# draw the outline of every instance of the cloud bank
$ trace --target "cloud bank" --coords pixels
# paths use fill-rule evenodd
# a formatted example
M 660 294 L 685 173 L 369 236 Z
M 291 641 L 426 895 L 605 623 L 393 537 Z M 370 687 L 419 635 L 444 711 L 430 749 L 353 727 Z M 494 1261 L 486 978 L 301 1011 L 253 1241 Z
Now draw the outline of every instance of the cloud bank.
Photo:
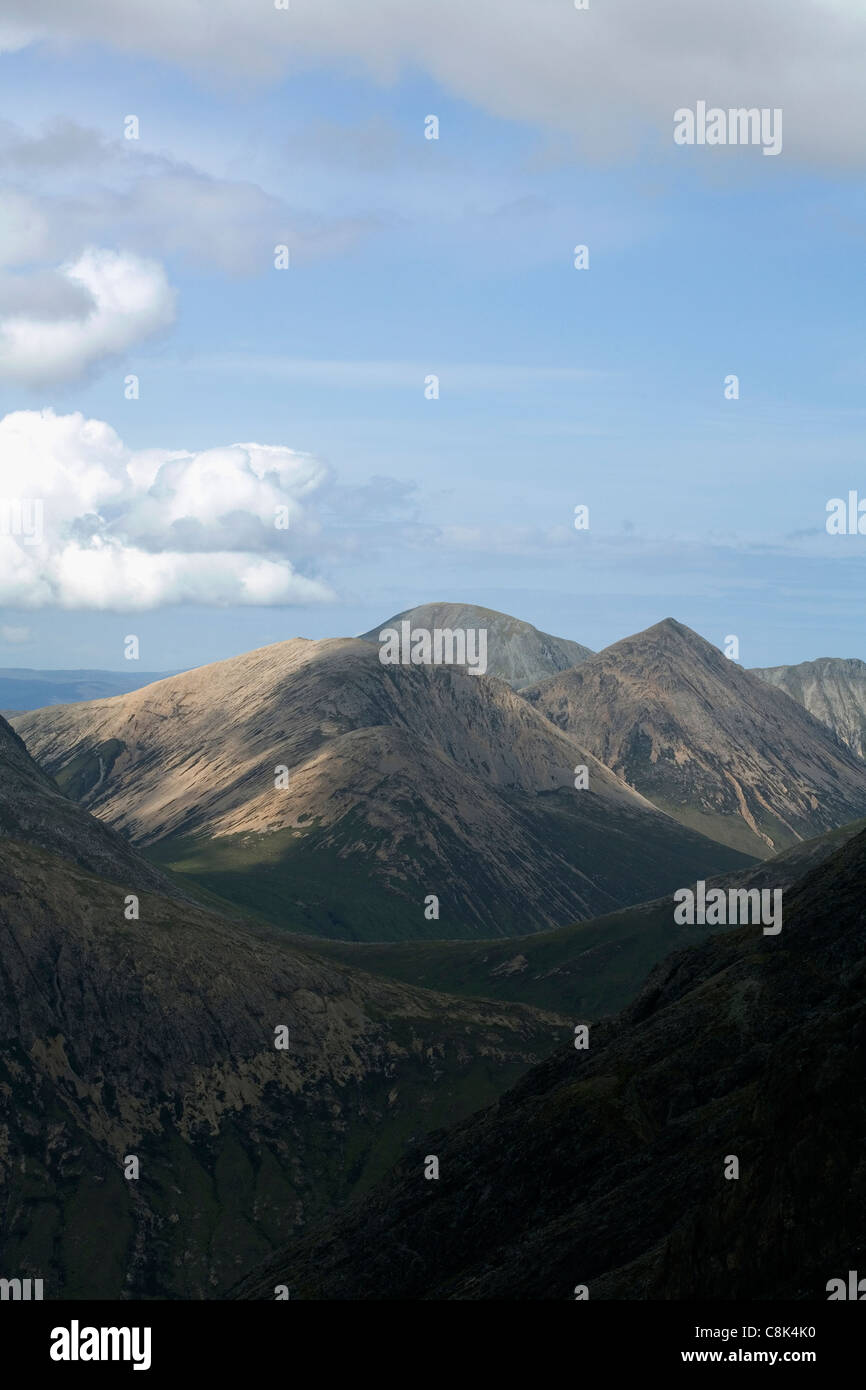
M 292 0 L 288 10 L 241 0 L 209 0 L 206 25 L 201 23 L 201 0 L 149 0 L 145 24 L 136 8 L 100 0 L 5 0 L 3 37 L 10 49 L 31 39 L 96 40 L 123 51 L 153 56 L 203 74 L 274 78 L 321 61 L 356 67 L 359 62 L 384 83 L 417 66 L 454 93 L 505 119 L 532 121 L 572 135 L 585 151 L 601 157 L 634 150 L 650 128 L 669 146 L 672 111 L 702 98 L 714 105 L 785 108 L 785 148 L 788 159 L 862 165 L 866 160 L 866 88 L 861 80 L 866 52 L 866 18 L 860 0 L 729 0 L 724 6 L 700 4 L 692 0 L 592 0 L 589 10 L 578 10 L 567 0 L 442 0 L 430 7 L 413 0 L 379 0 L 371 7 L 352 0 Z
M 62 415 L 46 410 L 14 412 L 0 420 L 0 603 L 21 608 L 57 607 L 98 610 L 139 611 L 182 602 L 203 605 L 280 605 L 327 601 L 335 596 L 326 584 L 298 573 L 287 553 L 294 545 L 309 551 L 318 525 L 308 506 L 327 473 L 318 460 L 285 447 L 249 443 L 197 452 L 174 450 L 131 451 L 108 424 L 76 414 Z

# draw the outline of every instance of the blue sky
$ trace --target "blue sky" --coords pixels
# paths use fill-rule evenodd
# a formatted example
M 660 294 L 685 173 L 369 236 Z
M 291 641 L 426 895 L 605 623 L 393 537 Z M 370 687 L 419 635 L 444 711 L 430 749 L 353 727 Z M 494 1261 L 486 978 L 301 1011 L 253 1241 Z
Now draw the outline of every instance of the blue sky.
M 136 632 L 146 670 L 195 665 L 287 637 L 351 635 L 412 604 L 440 599 L 490 605 L 597 648 L 672 614 L 718 644 L 737 633 L 744 665 L 766 665 L 832 655 L 865 657 L 863 537 L 825 534 L 826 501 L 859 488 L 866 497 L 862 262 L 866 206 L 856 125 L 817 129 L 797 100 L 797 60 L 811 54 L 815 87 L 844 99 L 852 41 L 820 44 L 839 5 L 795 3 L 793 30 L 752 74 L 746 97 L 725 66 L 696 65 L 693 33 L 635 96 L 624 84 L 613 120 L 599 89 L 558 88 L 558 42 L 504 29 L 500 50 L 455 11 L 450 48 L 405 29 L 389 61 L 372 60 L 363 35 L 314 32 L 281 63 L 268 42 L 235 66 L 232 23 L 243 23 L 242 6 L 221 0 L 226 39 L 205 68 L 176 57 L 180 42 L 161 10 L 155 39 L 117 38 L 96 0 L 60 44 L 24 33 L 1 54 L 0 173 L 14 200 L 0 227 L 0 345 L 16 313 L 26 322 L 0 363 L 0 416 L 29 412 L 0 457 L 0 497 L 33 497 L 20 441 L 36 411 L 105 422 L 119 443 L 104 446 L 102 490 L 89 488 L 88 430 L 33 425 L 33 450 L 52 451 L 63 485 L 41 475 L 54 532 L 40 553 L 0 536 L 0 666 L 124 668 L 122 638 Z M 187 459 L 249 441 L 313 457 L 315 479 L 293 483 L 290 533 L 271 544 L 258 526 L 268 505 L 243 492 L 258 528 L 254 535 L 231 507 L 205 523 L 187 486 L 188 512 L 155 517 L 169 484 L 114 488 L 109 474 L 146 450 Z M 41 326 L 56 311 L 63 270 L 93 246 L 114 257 L 137 307 L 95 334 L 86 321 L 55 359 L 39 349 Z M 672 111 L 701 97 L 727 102 L 784 107 L 786 144 L 776 159 L 755 148 L 677 148 L 671 139 Z M 625 43 L 600 45 L 605 16 L 568 15 L 568 22 L 596 24 L 586 70 L 637 60 Z M 95 544 L 111 550 L 101 592 L 69 573 Z M 249 602 L 244 575 L 265 557 L 269 602 Z M 236 582 L 214 582 L 214 566 L 228 547 L 237 561 Z M 290 244 L 291 269 L 274 270 L 273 247 Z M 71 20 L 42 4 L 47 35 Z M 590 531 L 573 530 L 576 504 L 590 505 Z M 122 140 L 127 114 L 140 117 L 141 140 Z M 573 269 L 575 244 L 590 246 L 590 270 Z M 727 374 L 739 375 L 740 400 L 723 399 Z M 424 140 L 424 118 L 437 114 L 441 138 Z M 439 400 L 424 399 L 427 374 L 440 376 Z M 7 307 L 40 293 L 40 313 Z M 140 399 L 123 398 L 127 375 L 139 377 Z M 7 544 L 34 564 L 25 581 Z M 409 21 L 394 0 L 392 30 Z

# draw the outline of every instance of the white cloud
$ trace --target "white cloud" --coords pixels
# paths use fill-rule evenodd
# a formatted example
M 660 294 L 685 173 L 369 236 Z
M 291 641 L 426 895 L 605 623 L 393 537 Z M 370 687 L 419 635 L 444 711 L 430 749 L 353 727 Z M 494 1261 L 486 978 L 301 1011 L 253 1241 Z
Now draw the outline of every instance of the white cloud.
M 141 610 L 179 603 L 219 605 L 273 605 L 326 601 L 334 596 L 325 583 L 298 573 L 288 556 L 288 547 L 309 548 L 319 526 L 308 505 L 328 476 L 319 461 L 282 446 L 242 444 L 195 453 L 176 450 L 131 451 L 108 424 L 76 414 L 58 416 L 49 410 L 15 412 L 0 419 L 0 603 L 23 608 L 54 606 L 65 608 Z M 277 508 L 288 508 L 289 529 L 276 529 Z M 40 532 L 17 519 L 34 517 L 34 503 L 39 503 Z
M 866 91 L 862 79 L 866 47 L 866 18 L 860 0 L 732 0 L 722 7 L 685 0 L 598 0 L 585 12 L 563 0 L 439 0 L 433 8 L 410 0 L 378 0 L 372 7 L 349 0 L 319 0 L 278 11 L 271 2 L 251 6 L 247 0 L 210 0 L 204 25 L 200 0 L 149 0 L 145 24 L 136 8 L 99 0 L 4 0 L 6 43 L 20 43 L 37 30 L 46 40 L 97 40 L 121 50 L 150 54 L 202 73 L 274 77 L 306 65 L 359 60 L 383 82 L 418 66 L 457 94 L 508 120 L 530 120 L 570 134 L 591 154 L 634 150 L 649 126 L 670 147 L 672 110 L 701 98 L 722 106 L 759 105 L 785 109 L 785 158 L 841 163 L 866 161 Z
M 0 285 L 0 378 L 32 388 L 77 380 L 96 366 L 121 354 L 139 341 L 168 326 L 174 319 L 174 293 L 160 264 L 128 254 L 90 248 L 75 261 L 61 266 L 52 284 L 41 274 Z M 17 289 L 19 303 L 8 310 L 11 293 Z M 2 312 L 4 293 L 8 312 Z
M 31 632 L 29 628 L 21 626 L 0 625 L 0 640 L 9 645 L 21 645 L 26 643 L 30 640 Z

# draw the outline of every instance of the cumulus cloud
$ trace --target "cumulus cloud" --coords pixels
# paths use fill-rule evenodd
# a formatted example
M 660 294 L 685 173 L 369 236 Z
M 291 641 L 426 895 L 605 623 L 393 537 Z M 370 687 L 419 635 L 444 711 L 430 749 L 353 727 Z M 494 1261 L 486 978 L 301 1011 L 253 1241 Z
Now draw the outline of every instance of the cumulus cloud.
M 215 605 L 276 605 L 326 601 L 334 596 L 325 583 L 297 572 L 288 554 L 290 546 L 309 551 L 318 526 L 309 504 L 328 476 L 321 462 L 285 447 L 247 443 L 195 453 L 181 450 L 130 450 L 106 422 L 46 411 L 18 411 L 0 419 L 0 603 L 21 608 L 57 607 L 135 611 L 180 603 Z
M 58 384 L 80 378 L 97 365 L 117 356 L 143 339 L 168 326 L 174 319 L 174 295 L 161 264 L 129 254 L 90 248 L 75 261 L 61 266 L 58 272 L 0 279 L 0 378 L 29 387 Z
M 671 112 L 702 98 L 718 106 L 767 106 L 785 109 L 785 157 L 838 164 L 866 162 L 866 93 L 861 76 L 866 55 L 866 18 L 860 0 L 731 0 L 721 8 L 692 0 L 608 0 L 579 12 L 566 0 L 439 0 L 433 10 L 412 0 L 378 0 L 375 6 L 359 6 L 356 0 L 323 0 L 278 11 L 272 4 L 250 6 L 247 0 L 210 0 L 206 26 L 200 23 L 200 0 L 149 0 L 147 25 L 135 9 L 107 0 L 4 0 L 6 44 L 23 44 L 28 37 L 97 40 L 121 50 L 146 53 L 200 71 L 275 77 L 311 63 L 361 61 L 380 79 L 389 82 L 414 66 L 426 71 L 453 92 L 506 119 L 538 122 L 572 135 L 586 151 L 600 155 L 632 150 L 650 127 L 670 146 Z

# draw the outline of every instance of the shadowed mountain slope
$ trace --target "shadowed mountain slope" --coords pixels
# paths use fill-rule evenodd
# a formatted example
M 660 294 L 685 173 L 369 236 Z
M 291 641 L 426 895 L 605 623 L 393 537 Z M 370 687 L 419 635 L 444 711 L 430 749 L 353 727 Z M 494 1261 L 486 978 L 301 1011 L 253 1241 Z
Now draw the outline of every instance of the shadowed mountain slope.
M 287 1283 L 293 1299 L 573 1299 L 576 1286 L 586 1285 L 591 1299 L 827 1299 L 826 1282 L 862 1265 L 866 1251 L 866 1086 L 866 918 L 863 905 L 866 834 L 861 834 L 807 876 L 789 896 L 782 933 L 766 938 L 756 926 L 739 928 L 677 953 L 656 968 L 636 1002 L 619 1017 L 591 1028 L 589 1050 L 563 1049 L 529 1073 L 491 1109 L 416 1146 L 373 1193 L 251 1274 L 236 1291 L 244 1298 L 272 1298 L 275 1283 Z M 439 1180 L 424 1180 L 424 1159 L 429 1153 L 439 1157 Z M 738 1178 L 724 1177 L 732 1155 L 740 1162 Z
M 77 866 L 114 845 L 115 835 L 54 792 L 43 795 L 43 778 L 0 725 L 0 786 L 14 788 L 19 807 L 33 795 L 39 814 L 21 810 L 14 834 L 0 836 L 0 1267 L 6 1276 L 43 1278 L 46 1298 L 217 1297 L 251 1263 L 384 1173 L 412 1137 L 486 1104 L 565 1035 L 564 1021 L 524 1006 L 455 999 L 365 975 L 313 956 L 282 933 L 237 924 L 196 906 L 140 890 L 140 916 L 126 918 L 127 887 L 150 872 L 130 848 L 118 865 L 125 882 L 102 881 Z M 123 1176 L 128 1156 L 139 1159 L 139 1178 Z M 288 1028 L 288 1048 L 275 1047 L 275 1029 Z M 44 849 L 55 838 L 61 852 Z
M 87 871 L 128 887 L 130 891 L 145 888 L 177 896 L 179 891 L 149 863 L 136 854 L 123 835 L 83 812 L 60 793 L 52 780 L 36 764 L 29 755 L 22 740 L 4 719 L 0 717 L 0 849 L 7 838 L 21 839 L 70 859 Z
M 626 1007 L 635 997 L 651 969 L 673 951 L 689 946 L 728 927 L 675 924 L 671 895 L 610 914 L 534 935 L 497 940 L 366 943 L 327 941 L 308 942 L 317 953 L 351 967 L 426 988 L 443 990 L 460 995 L 521 1002 L 562 1013 L 573 1020 L 597 1019 Z M 760 861 L 755 867 L 707 879 L 707 887 L 787 889 L 866 828 L 866 818 L 811 840 L 800 842 L 769 860 Z

